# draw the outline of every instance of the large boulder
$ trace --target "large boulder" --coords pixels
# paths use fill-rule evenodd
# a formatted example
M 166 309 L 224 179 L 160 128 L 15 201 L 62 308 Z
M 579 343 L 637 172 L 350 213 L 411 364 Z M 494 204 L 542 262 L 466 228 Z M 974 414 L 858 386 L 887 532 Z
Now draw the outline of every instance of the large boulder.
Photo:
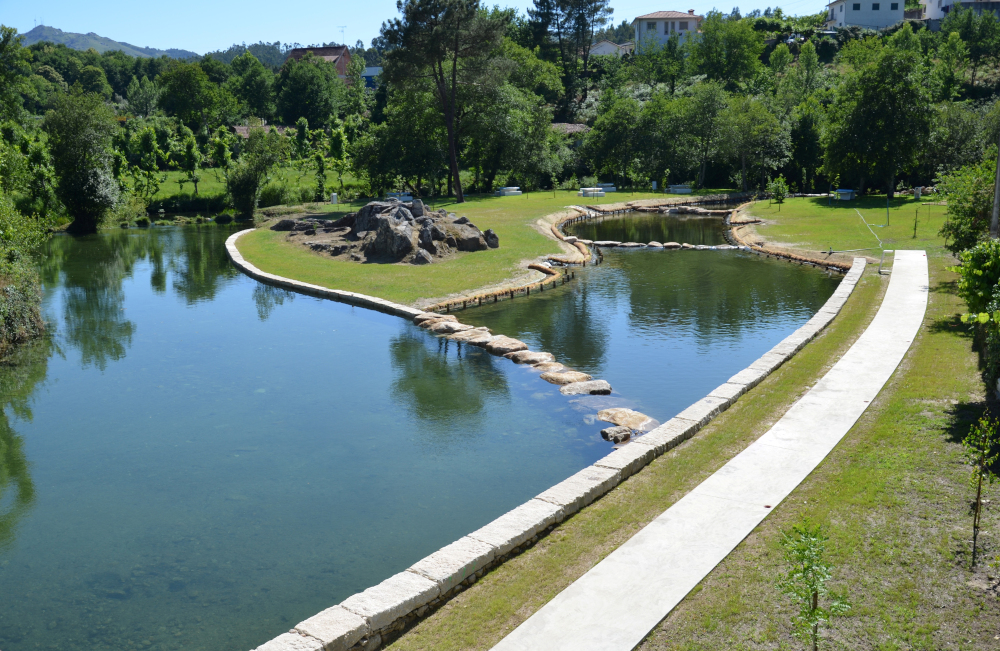
M 398 220 L 388 215 L 379 215 L 374 238 L 367 239 L 364 248 L 366 256 L 376 258 L 383 257 L 399 259 L 409 255 L 416 247 L 416 234 L 411 224 L 403 220 Z
M 400 203 L 396 201 L 380 202 L 376 201 L 369 203 L 359 210 L 352 226 L 352 232 L 372 231 L 377 230 L 380 224 L 387 219 L 396 222 L 404 221 L 412 224 L 414 220 L 412 214 Z
M 270 228 L 271 230 L 278 231 L 292 231 L 295 226 L 295 221 L 290 219 L 282 219 Z
M 424 206 L 423 202 L 419 199 L 413 199 L 411 206 L 410 211 L 415 218 L 422 217 L 424 214 Z
M 486 242 L 489 248 L 499 248 L 499 240 L 498 236 L 493 229 L 487 229 L 483 234 L 484 239 Z
M 487 249 L 488 245 L 481 232 L 474 226 L 470 224 L 454 224 L 448 229 L 456 241 L 456 247 L 460 251 L 478 251 Z
M 560 392 L 564 395 L 610 395 L 612 389 L 609 383 L 604 380 L 590 380 L 588 381 L 576 382 L 564 385 L 560 387 Z

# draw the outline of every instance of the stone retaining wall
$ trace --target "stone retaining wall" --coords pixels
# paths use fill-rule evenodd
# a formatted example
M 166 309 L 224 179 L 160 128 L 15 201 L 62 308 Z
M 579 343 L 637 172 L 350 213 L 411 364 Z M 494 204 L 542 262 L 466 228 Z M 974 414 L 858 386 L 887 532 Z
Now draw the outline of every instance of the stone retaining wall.
M 856 258 L 853 265 L 829 300 L 809 321 L 739 373 L 665 423 L 619 447 L 600 460 L 457 541 L 424 558 L 406 570 L 302 622 L 289 631 L 259 646 L 255 651 L 372 651 L 402 634 L 418 620 L 482 577 L 485 572 L 534 544 L 558 524 L 609 491 L 662 454 L 690 437 L 790 358 L 833 320 L 853 291 L 866 265 L 865 258 Z M 422 311 L 361 294 L 332 290 L 262 272 L 244 259 L 234 244 L 246 230 L 227 238 L 226 248 L 234 264 L 244 273 L 263 282 L 299 292 L 345 302 L 414 320 Z

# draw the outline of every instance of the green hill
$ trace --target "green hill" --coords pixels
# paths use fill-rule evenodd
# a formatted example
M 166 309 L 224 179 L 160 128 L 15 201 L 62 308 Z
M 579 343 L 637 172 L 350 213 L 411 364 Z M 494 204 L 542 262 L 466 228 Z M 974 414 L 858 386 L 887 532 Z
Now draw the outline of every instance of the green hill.
M 152 57 L 159 57 L 164 55 L 178 59 L 184 59 L 201 56 L 188 50 L 173 49 L 161 50 L 153 48 L 135 46 L 124 42 L 120 42 L 92 33 L 85 34 L 66 32 L 54 27 L 40 25 L 23 34 L 23 44 L 27 46 L 42 41 L 64 44 L 70 48 L 84 51 L 91 48 L 101 53 L 112 50 L 120 50 L 131 56 Z

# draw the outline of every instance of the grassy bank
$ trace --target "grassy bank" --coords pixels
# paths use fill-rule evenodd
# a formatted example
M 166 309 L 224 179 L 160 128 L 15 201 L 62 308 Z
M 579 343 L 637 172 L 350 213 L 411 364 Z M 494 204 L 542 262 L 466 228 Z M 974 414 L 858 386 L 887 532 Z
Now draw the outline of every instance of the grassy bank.
M 791 635 L 792 609 L 774 585 L 783 568 L 778 543 L 781 530 L 807 517 L 830 528 L 830 557 L 836 563 L 835 588 L 847 590 L 854 606 L 849 615 L 834 621 L 834 630 L 822 648 L 865 649 L 995 649 L 1000 603 L 983 564 L 975 574 L 966 570 L 971 529 L 966 466 L 961 463 L 959 440 L 985 406 L 971 341 L 955 317 L 963 308 L 955 294 L 954 275 L 944 268 L 952 263 L 931 223 L 913 244 L 929 251 L 931 294 L 925 323 L 903 363 L 864 416 L 825 461 L 783 503 L 652 632 L 642 649 L 804 649 Z M 570 519 L 528 552 L 497 569 L 389 647 L 398 650 L 443 649 L 487 649 L 766 430 L 839 358 L 872 319 L 889 279 L 869 268 L 846 306 L 828 330 L 694 438 L 665 455 L 594 504 Z M 832 238 L 834 247 L 859 248 L 858 233 L 840 233 L 830 212 L 821 220 L 805 199 L 787 202 L 775 221 L 760 230 L 802 248 L 819 248 Z M 1000 522 L 992 505 L 983 517 L 991 534 Z M 991 558 L 999 549 L 994 535 L 984 537 Z M 907 248 L 898 239 L 891 248 Z
M 539 219 L 581 201 L 574 191 L 532 193 L 517 197 L 472 197 L 461 205 L 448 202 L 432 202 L 433 209 L 444 208 L 468 217 L 482 230 L 493 228 L 500 238 L 500 248 L 482 252 L 464 253 L 447 260 L 424 266 L 404 264 L 364 264 L 335 260 L 285 241 L 285 234 L 262 229 L 241 238 L 238 247 L 246 259 L 262 270 L 326 287 L 363 293 L 406 304 L 497 284 L 521 272 L 521 261 L 561 252 L 556 242 L 540 233 L 534 223 Z M 605 198 L 603 202 L 659 197 L 664 195 L 623 193 Z M 328 207 L 332 217 L 357 209 L 360 203 L 352 206 Z

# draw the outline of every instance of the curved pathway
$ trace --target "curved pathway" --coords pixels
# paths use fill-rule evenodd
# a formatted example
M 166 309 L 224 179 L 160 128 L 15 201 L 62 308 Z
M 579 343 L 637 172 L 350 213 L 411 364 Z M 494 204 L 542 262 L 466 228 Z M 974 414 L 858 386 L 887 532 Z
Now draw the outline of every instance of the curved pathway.
M 629 651 L 639 644 L 654 627 L 766 517 L 768 513 L 805 479 L 845 436 L 892 375 L 913 341 L 923 321 L 928 295 L 928 266 L 924 251 L 896 251 L 890 283 L 878 313 L 864 333 L 820 381 L 765 434 L 557 596 L 493 648 L 498 651 L 599 651 Z

